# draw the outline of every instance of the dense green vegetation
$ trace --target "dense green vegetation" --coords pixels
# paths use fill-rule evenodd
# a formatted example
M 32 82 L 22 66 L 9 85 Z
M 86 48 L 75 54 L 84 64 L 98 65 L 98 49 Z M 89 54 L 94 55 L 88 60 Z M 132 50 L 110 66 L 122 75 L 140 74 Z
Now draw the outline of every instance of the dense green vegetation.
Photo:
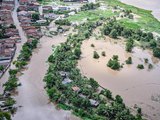
M 68 26 L 72 24 L 67 20 L 69 19 L 58 19 L 60 20 L 56 20 L 55 23 L 55 24 L 60 25 L 67 25 Z
M 134 41 L 132 39 L 128 39 L 130 40 L 127 40 L 126 45 L 126 50 L 127 52 L 131 52 L 133 48 Z
M 144 69 L 144 68 L 143 64 L 138 64 L 137 67 L 139 69 Z
M 63 43 L 59 46 L 55 47 L 54 50 L 53 54 L 48 58 L 49 65 L 50 65 L 47 73 L 44 79 L 46 83 L 46 89 L 51 101 L 55 103 L 61 108 L 66 110 L 67 109 L 72 110 L 73 113 L 83 119 L 90 120 L 102 120 L 111 119 L 122 120 L 120 119 L 127 120 L 141 120 L 141 117 L 133 116 L 130 112 L 128 108 L 124 105 L 123 100 L 118 94 L 115 98 L 113 98 L 112 93 L 108 90 L 100 87 L 98 83 L 93 79 L 89 79 L 81 75 L 80 71 L 77 67 L 76 69 L 77 63 L 77 58 L 75 53 L 75 49 L 79 49 L 81 45 L 83 40 L 87 39 L 92 33 L 93 28 L 94 30 L 94 23 L 85 23 L 77 27 L 78 31 L 78 33 L 73 35 L 70 35 L 65 43 Z M 118 59 L 117 57 L 114 59 Z
M 40 18 L 40 14 L 38 13 L 33 13 L 32 16 L 33 21 L 39 20 Z
M 118 57 L 117 55 L 113 55 L 112 59 L 109 60 L 107 64 L 107 66 L 114 70 L 119 70 L 121 66 L 119 62 Z
M 156 57 L 160 58 L 160 48 L 157 48 L 157 47 L 153 49 L 153 55 Z
M 0 111 L 0 120 L 11 120 L 11 116 L 10 115 L 8 112 L 4 112 Z
M 81 7 L 81 9 L 82 11 L 93 10 L 101 6 L 100 5 L 99 3 L 93 4 L 95 3 L 88 3 L 84 5 Z
M 127 5 L 123 3 L 118 0 L 106 0 L 102 1 L 109 5 L 113 7 L 118 6 L 119 6 L 125 9 L 126 10 L 130 10 L 135 14 L 139 15 L 140 17 L 137 22 L 133 22 L 133 21 L 128 19 L 121 21 L 122 24 L 123 22 L 125 26 L 131 28 L 131 27 L 133 28 L 138 25 L 140 29 L 144 29 L 144 30 L 152 32 L 156 32 L 160 33 L 160 23 L 156 18 L 155 19 L 151 13 L 151 11 L 147 10 L 146 10 L 139 8 L 129 5 Z M 129 25 L 133 24 L 132 25 L 132 26 Z
M 134 45 L 134 42 L 138 43 L 144 48 L 154 49 L 153 50 L 153 55 L 156 57 L 160 57 L 160 50 L 159 46 L 160 48 L 158 41 L 155 40 L 152 33 L 150 32 L 145 32 L 141 30 L 135 30 L 128 28 L 127 28 L 120 24 L 114 19 L 109 19 L 103 27 L 102 32 L 104 35 L 108 35 L 113 38 L 123 37 L 127 39 L 128 39 L 126 43 L 126 51 L 131 52 Z M 142 45 L 146 44 L 146 46 L 144 46 Z

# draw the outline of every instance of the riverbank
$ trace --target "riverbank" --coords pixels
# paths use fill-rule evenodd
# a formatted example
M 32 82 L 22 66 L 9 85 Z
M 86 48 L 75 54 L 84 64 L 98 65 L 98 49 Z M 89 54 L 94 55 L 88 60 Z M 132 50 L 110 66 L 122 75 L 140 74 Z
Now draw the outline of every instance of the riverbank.
M 160 20 L 160 10 L 159 6 L 160 2 L 159 0 L 154 0 L 151 2 L 147 0 L 120 0 L 121 2 L 131 5 L 141 8 L 148 10 L 152 10 L 152 13 L 154 17 Z

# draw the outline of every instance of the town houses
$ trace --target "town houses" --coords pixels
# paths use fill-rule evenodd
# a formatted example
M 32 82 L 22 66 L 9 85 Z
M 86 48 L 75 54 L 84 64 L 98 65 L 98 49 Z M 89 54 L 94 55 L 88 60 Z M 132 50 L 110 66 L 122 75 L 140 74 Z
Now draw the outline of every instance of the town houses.
M 35 26 L 35 22 L 41 18 L 40 14 L 39 13 L 39 5 L 38 3 L 34 1 L 24 0 L 19 0 L 20 5 L 17 12 L 18 14 L 18 18 L 20 22 L 20 25 L 24 31 L 28 39 L 31 40 L 31 38 L 34 39 L 38 39 L 43 36 L 42 35 L 42 34 L 40 30 L 40 26 L 36 25 Z
M 18 30 L 14 24 L 14 21 L 12 16 L 15 5 L 15 0 L 2 0 L 4 1 L 0 2 L 0 78 L 10 65 L 11 62 L 14 56 L 16 49 L 16 44 L 21 41 L 21 39 L 19 35 L 19 31 Z M 28 39 L 28 42 L 30 42 L 33 40 L 38 39 L 43 36 L 40 30 L 40 26 L 35 25 L 34 23 L 42 18 L 39 14 L 39 3 L 38 3 L 34 0 L 19 0 L 19 4 L 20 4 L 19 8 L 17 10 L 17 16 L 21 26 L 25 34 Z
M 15 4 L 15 1 L 13 0 L 3 0 L 0 5 L 0 77 L 1 77 L 8 67 L 9 67 L 16 50 L 16 44 L 18 41 L 19 43 L 21 39 L 20 38 L 18 30 L 17 30 L 12 17 L 12 12 L 14 8 Z

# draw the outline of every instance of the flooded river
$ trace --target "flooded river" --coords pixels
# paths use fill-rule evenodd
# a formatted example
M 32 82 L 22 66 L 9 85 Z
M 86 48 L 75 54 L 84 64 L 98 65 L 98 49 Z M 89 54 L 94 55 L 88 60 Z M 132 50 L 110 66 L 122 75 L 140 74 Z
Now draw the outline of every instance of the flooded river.
M 106 88 L 107 88 L 113 92 L 113 95 L 119 94 L 123 97 L 126 104 L 127 105 L 133 108 L 134 105 L 136 104 L 141 107 L 145 117 L 149 119 L 150 120 L 159 120 L 160 118 L 160 80 L 159 75 L 160 67 L 160 63 L 157 59 L 153 58 L 150 52 L 146 50 L 142 50 L 138 48 L 134 48 L 133 53 L 133 54 L 125 52 L 125 45 L 121 41 L 116 44 L 113 40 L 107 37 L 107 40 L 87 40 L 83 42 L 82 47 L 82 57 L 80 61 L 79 60 L 78 65 L 82 73 L 83 74 L 88 77 L 93 77 L 102 86 Z M 126 65 L 126 63 L 120 71 L 116 71 L 112 70 L 106 66 L 106 65 L 109 60 L 113 55 L 118 55 L 121 64 L 124 63 L 127 58 L 131 56 L 133 61 L 133 65 Z M 106 52 L 106 57 L 102 57 L 102 56 L 97 60 L 98 59 L 93 59 L 93 51 L 97 51 L 101 56 L 101 52 L 104 51 Z M 154 64 L 154 69 L 153 69 L 149 71 L 148 68 L 148 64 L 144 63 L 144 58 L 148 58 L 149 62 L 150 63 Z M 144 64 L 145 70 L 139 70 L 136 68 L 138 64 Z M 95 45 L 95 48 L 91 47 L 91 43 Z
M 153 1 L 147 0 L 119 0 L 127 4 L 133 5 L 137 7 L 149 10 L 152 10 L 152 15 L 153 13 L 154 17 L 160 20 L 160 0 L 151 0 Z

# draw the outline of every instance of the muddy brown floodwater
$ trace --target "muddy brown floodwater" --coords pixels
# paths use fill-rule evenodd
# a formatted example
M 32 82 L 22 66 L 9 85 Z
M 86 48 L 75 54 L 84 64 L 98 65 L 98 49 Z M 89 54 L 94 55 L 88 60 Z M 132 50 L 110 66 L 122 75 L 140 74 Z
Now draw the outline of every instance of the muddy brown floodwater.
M 133 108 L 134 105 L 136 104 L 141 107 L 142 107 L 142 111 L 144 114 L 144 116 L 150 120 L 160 120 L 160 76 L 159 78 L 160 70 L 160 62 L 152 56 L 150 52 L 146 50 L 142 50 L 139 48 L 134 48 L 132 54 L 125 51 L 125 47 L 123 43 L 123 40 L 118 40 L 117 39 L 118 43 L 115 43 L 116 40 L 113 40 L 107 37 L 107 39 L 105 40 L 95 40 L 92 38 L 89 40 L 85 40 L 82 45 L 82 53 L 81 60 L 79 60 L 78 65 L 83 75 L 87 76 L 88 77 L 92 77 L 102 86 L 112 91 L 113 95 L 117 95 L 118 94 L 122 96 L 123 97 L 126 104 L 127 105 Z M 133 63 L 132 65 L 127 65 L 125 64 L 123 68 L 119 71 L 115 71 L 110 69 L 106 65 L 108 61 L 113 55 L 118 55 L 119 57 L 120 63 L 125 63 L 125 60 L 130 56 L 132 57 Z M 93 58 L 93 52 L 94 50 L 98 52 L 100 56 L 102 51 L 106 51 L 106 57 L 101 56 L 98 60 L 94 59 Z M 154 69 L 153 69 L 149 71 L 148 68 L 148 64 L 144 63 L 144 58 L 148 58 L 149 62 L 150 63 L 154 64 Z M 136 68 L 138 64 L 144 64 L 145 69 L 143 70 L 139 70 Z M 95 45 L 95 48 L 91 47 L 91 43 Z
M 30 62 L 28 66 L 27 67 L 28 69 L 24 71 L 22 76 L 19 77 L 19 79 L 22 84 L 22 86 L 18 87 L 18 95 L 16 96 L 17 106 L 22 106 L 20 107 L 19 107 L 17 112 L 16 113 L 13 118 L 13 120 L 61 120 L 74 120 L 77 118 L 73 116 L 72 116 L 70 112 L 69 111 L 57 110 L 53 104 L 51 103 L 49 103 L 48 97 L 44 88 L 45 85 L 43 81 L 44 76 L 48 68 L 48 63 L 46 63 L 46 62 L 48 58 L 52 53 L 52 45 L 58 45 L 62 42 L 64 42 L 66 38 L 63 37 L 65 36 L 59 35 L 53 38 L 43 37 L 40 39 L 40 43 L 38 48 L 35 50 L 33 54 Z

